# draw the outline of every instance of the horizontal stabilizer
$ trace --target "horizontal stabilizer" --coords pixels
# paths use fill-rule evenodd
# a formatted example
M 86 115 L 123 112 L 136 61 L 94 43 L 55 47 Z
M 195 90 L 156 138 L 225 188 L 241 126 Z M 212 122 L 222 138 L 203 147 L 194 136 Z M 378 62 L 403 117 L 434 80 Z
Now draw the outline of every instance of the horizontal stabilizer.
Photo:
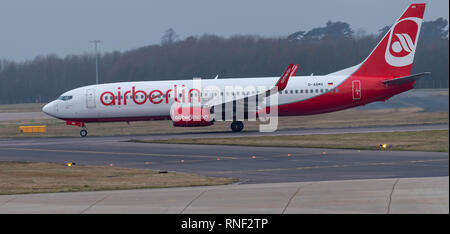
M 385 84 L 396 85 L 402 84 L 409 83 L 411 82 L 419 79 L 430 74 L 430 72 L 424 72 L 422 73 L 416 74 L 408 76 L 397 78 L 389 80 L 387 80 L 381 81 Z

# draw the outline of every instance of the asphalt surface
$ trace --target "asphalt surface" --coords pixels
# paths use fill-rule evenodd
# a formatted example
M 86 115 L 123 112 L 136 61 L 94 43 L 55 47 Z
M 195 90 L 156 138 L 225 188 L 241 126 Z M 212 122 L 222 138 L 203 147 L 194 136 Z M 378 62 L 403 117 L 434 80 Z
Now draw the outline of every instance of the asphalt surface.
M 140 136 L 97 137 L 77 138 L 45 138 L 23 139 L 0 139 L 0 161 L 55 162 L 59 163 L 72 162 L 91 165 L 109 165 L 121 167 L 139 168 L 193 173 L 202 175 L 239 178 L 239 183 L 269 183 L 292 182 L 367 179 L 416 177 L 436 177 L 449 175 L 449 153 L 432 152 L 382 151 L 370 151 L 326 149 L 230 146 L 208 145 L 157 144 L 126 142 L 132 139 L 157 139 L 207 137 L 224 137 L 262 135 L 297 135 L 360 132 L 393 131 L 410 131 L 440 129 L 448 129 L 448 125 L 409 125 L 411 126 L 350 128 L 306 130 L 293 130 L 270 133 L 248 132 L 237 134 L 221 132 L 211 133 L 181 134 L 159 134 Z
M 178 188 L 132 190 L 44 194 L 0 195 L 0 213 L 12 214 L 19 213 L 66 213 L 77 214 L 116 213 L 199 214 L 258 214 L 339 213 L 367 213 L 376 214 L 409 213 L 422 213 L 449 214 L 449 176 L 445 177 L 405 178 L 308 182 L 251 184 L 237 184 L 221 186 L 209 186 Z

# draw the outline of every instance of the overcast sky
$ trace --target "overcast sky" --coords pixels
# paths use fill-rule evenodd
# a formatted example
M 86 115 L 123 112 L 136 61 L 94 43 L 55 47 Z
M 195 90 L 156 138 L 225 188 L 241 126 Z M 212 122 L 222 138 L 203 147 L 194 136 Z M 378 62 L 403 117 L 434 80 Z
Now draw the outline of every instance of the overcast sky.
M 64 0 L 1 0 L 0 9 L 0 57 L 20 61 L 31 59 L 38 55 L 44 55 L 52 53 L 62 56 L 93 51 L 93 44 L 88 42 L 97 38 L 104 42 L 100 46 L 102 52 L 123 51 L 147 45 L 160 43 L 161 36 L 167 28 L 174 28 L 181 39 L 192 35 L 213 34 L 224 36 L 239 34 L 254 34 L 272 37 L 286 36 L 298 30 L 307 30 L 325 25 L 328 20 L 348 22 L 354 30 L 362 29 L 370 33 L 375 33 L 379 29 L 394 22 L 409 4 L 418 1 L 402 0 L 338 0 L 312 0 L 308 1 L 294 0 L 186 0 L 72 0 L 68 1 Z M 434 20 L 440 17 L 449 18 L 449 0 L 427 0 L 427 7 L 424 20 Z

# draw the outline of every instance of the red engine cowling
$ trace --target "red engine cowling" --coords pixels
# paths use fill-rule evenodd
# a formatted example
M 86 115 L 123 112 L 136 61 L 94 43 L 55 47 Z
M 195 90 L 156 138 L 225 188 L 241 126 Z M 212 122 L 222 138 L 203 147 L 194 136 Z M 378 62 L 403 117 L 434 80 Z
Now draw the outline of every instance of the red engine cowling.
M 178 107 L 173 110 L 172 115 L 173 126 L 180 127 L 191 127 L 208 126 L 213 125 L 213 121 L 211 117 L 210 111 L 208 108 L 196 107 Z

